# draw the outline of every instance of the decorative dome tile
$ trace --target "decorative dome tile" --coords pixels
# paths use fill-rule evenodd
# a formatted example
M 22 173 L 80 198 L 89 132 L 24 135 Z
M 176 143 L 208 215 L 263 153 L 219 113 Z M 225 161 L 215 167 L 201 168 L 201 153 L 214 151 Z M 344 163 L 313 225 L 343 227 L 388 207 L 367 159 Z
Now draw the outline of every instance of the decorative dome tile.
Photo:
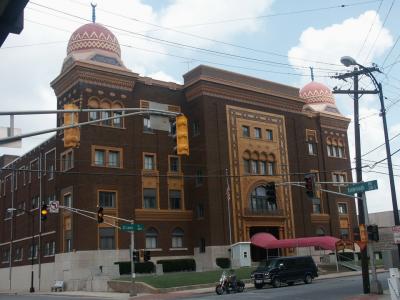
M 335 105 L 335 100 L 331 91 L 328 87 L 323 84 L 316 82 L 312 81 L 306 85 L 300 90 L 299 94 L 300 98 L 301 98 L 306 101 L 306 104 L 325 103 L 329 103 Z
M 97 23 L 88 23 L 78 28 L 71 36 L 68 44 L 67 51 L 67 56 L 72 52 L 82 50 L 89 50 L 98 49 L 114 53 L 120 57 L 121 53 L 120 46 L 117 39 L 112 32 L 103 26 Z

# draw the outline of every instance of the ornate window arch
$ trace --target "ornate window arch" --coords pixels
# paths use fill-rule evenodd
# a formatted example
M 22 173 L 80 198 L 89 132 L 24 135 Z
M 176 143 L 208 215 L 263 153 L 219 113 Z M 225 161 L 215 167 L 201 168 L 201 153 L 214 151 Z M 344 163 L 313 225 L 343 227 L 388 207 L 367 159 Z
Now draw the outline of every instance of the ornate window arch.
M 118 119 L 113 119 L 112 122 L 113 127 L 122 128 L 123 126 L 123 124 L 124 118 L 116 118 Z M 123 104 L 118 101 L 114 101 L 112 104 L 112 108 L 115 109 L 124 108 Z M 113 115 L 113 117 L 122 115 L 123 113 L 123 111 L 114 111 L 112 115 Z
M 100 108 L 103 109 L 111 109 L 111 102 L 107 99 L 102 99 L 102 100 L 100 103 Z M 111 112 L 109 111 L 102 111 L 100 115 L 101 115 L 101 119 L 105 119 L 111 117 Z M 111 120 L 104 120 L 103 122 L 102 120 L 102 125 L 109 126 L 111 126 Z
M 242 156 L 243 160 L 243 169 L 245 174 L 249 174 L 251 173 L 250 162 L 251 155 L 250 151 L 246 150 L 247 151 L 244 151 Z
M 268 155 L 267 170 L 268 175 L 275 175 L 276 173 L 276 160 L 275 155 L 271 153 L 271 154 Z
M 258 212 L 273 211 L 277 210 L 277 206 L 276 199 L 273 199 L 269 197 L 267 193 L 267 189 L 265 185 L 260 185 L 256 187 L 251 191 L 249 201 L 249 205 L 250 209 L 254 212 Z
M 158 236 L 158 232 L 154 227 L 150 227 L 146 232 L 145 237 L 145 243 L 146 249 L 153 249 L 157 248 Z
M 93 109 L 98 109 L 100 106 L 99 99 L 95 97 L 90 97 L 88 101 L 88 108 Z M 91 121 L 99 119 L 99 113 L 95 111 L 91 111 L 93 112 L 89 112 L 88 118 L 90 122 Z
M 181 228 L 177 227 L 172 232 L 172 248 L 182 248 L 183 246 L 183 242 L 184 232 Z

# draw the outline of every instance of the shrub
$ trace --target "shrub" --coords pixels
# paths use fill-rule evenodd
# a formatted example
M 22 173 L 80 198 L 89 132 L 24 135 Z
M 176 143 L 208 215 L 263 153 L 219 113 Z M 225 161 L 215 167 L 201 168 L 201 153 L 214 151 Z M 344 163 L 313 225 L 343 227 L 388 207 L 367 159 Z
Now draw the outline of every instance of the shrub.
M 223 269 L 225 269 L 230 268 L 231 264 L 230 258 L 220 257 L 221 258 L 216 258 L 216 262 L 217 266 L 218 266 Z
M 195 271 L 196 269 L 196 264 L 194 259 L 176 259 L 172 260 L 161 260 L 157 261 L 157 264 L 162 264 L 163 266 L 163 272 L 167 273 L 168 272 L 190 271 Z
M 136 263 L 135 264 L 135 273 L 151 273 L 155 271 L 155 266 L 153 262 L 149 261 L 148 262 Z M 120 275 L 131 274 L 131 263 L 128 261 L 124 261 L 126 262 L 117 262 L 113 263 L 119 265 L 119 271 Z

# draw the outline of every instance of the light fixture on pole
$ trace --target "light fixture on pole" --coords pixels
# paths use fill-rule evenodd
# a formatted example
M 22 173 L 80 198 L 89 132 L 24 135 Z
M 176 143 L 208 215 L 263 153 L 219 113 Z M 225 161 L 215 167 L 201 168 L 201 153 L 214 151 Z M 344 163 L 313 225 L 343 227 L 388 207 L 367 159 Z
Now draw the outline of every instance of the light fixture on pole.
M 8 208 L 7 211 L 11 213 L 15 211 L 22 211 L 26 213 L 31 216 L 32 221 L 31 222 L 31 247 L 32 251 L 31 256 L 31 276 L 30 293 L 36 292 L 35 291 L 34 284 L 34 269 L 33 271 L 34 265 L 34 246 L 35 248 L 34 239 L 34 214 L 31 212 L 24 209 L 16 208 Z

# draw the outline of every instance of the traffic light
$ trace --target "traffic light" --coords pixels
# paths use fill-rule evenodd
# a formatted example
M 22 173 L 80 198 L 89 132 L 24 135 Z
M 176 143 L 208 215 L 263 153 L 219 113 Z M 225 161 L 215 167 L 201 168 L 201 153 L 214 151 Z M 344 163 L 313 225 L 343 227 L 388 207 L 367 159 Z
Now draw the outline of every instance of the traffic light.
M 186 117 L 182 114 L 177 116 L 175 121 L 176 131 L 176 149 L 177 155 L 185 155 L 189 156 L 189 149 L 188 128 L 188 122 Z
M 354 227 L 353 230 L 353 239 L 356 243 L 357 242 L 361 241 L 360 235 L 360 231 L 359 227 Z
M 42 221 L 46 221 L 47 220 L 48 212 L 48 208 L 47 204 L 43 204 L 41 208 L 41 219 Z
M 75 148 L 79 146 L 80 138 L 80 131 L 79 127 L 75 127 L 71 128 L 68 128 L 64 129 L 64 147 L 67 148 Z M 64 121 L 63 126 L 65 126 L 74 125 L 79 123 L 79 119 L 78 114 L 77 112 L 72 112 L 67 113 L 64 113 Z M 65 104 L 64 106 L 64 110 L 76 110 L 79 108 L 74 104 Z
M 103 207 L 99 207 L 98 209 L 97 216 L 97 220 L 99 224 L 104 222 L 104 218 Z
M 364 243 L 368 242 L 368 235 L 367 230 L 364 224 L 360 224 L 359 226 L 360 236 L 360 241 L 362 242 L 366 242 Z
M 379 241 L 379 234 L 378 225 L 368 225 L 367 228 L 368 235 L 368 239 L 372 241 Z
M 316 196 L 315 189 L 315 174 L 306 174 L 304 178 L 305 183 L 306 193 L 308 197 L 313 198 Z
M 133 250 L 132 255 L 132 259 L 134 263 L 136 263 L 140 262 L 140 260 L 139 251 L 137 250 Z
M 146 262 L 150 260 L 151 258 L 151 252 L 147 250 L 145 250 L 144 253 L 144 261 Z
M 276 202 L 276 193 L 275 182 L 270 182 L 266 184 L 266 192 L 267 200 L 272 202 Z

